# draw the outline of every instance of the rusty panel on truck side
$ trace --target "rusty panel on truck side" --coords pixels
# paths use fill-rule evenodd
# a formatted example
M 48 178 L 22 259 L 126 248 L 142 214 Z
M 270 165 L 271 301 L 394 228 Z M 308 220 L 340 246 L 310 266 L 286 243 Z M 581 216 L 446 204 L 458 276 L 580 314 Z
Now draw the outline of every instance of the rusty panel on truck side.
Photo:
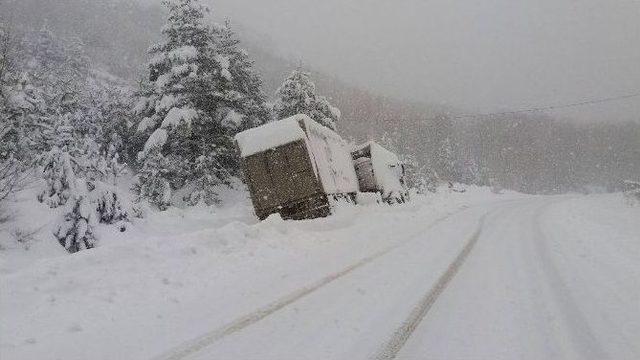
M 305 142 L 301 140 L 280 146 L 248 157 L 244 159 L 246 175 L 250 190 L 252 200 L 258 216 L 262 218 L 263 214 L 277 212 L 277 208 L 283 208 L 323 192 L 321 186 L 315 174 Z

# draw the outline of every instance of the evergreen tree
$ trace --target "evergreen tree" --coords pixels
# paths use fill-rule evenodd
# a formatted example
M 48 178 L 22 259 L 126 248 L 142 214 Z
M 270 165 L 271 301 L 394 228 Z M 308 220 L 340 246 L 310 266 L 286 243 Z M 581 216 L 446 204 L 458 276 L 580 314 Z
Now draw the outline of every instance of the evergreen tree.
M 138 135 L 145 140 L 138 157 L 141 168 L 137 188 L 139 196 L 162 208 L 167 207 L 172 191 L 188 187 L 190 196 L 185 198 L 191 205 L 203 200 L 207 204 L 215 203 L 217 186 L 230 184 L 230 179 L 239 173 L 239 164 L 232 136 L 247 123 L 257 123 L 265 121 L 260 109 L 262 100 L 259 91 L 259 78 L 252 73 L 249 60 L 237 49 L 237 42 L 228 28 L 220 28 L 207 24 L 204 18 L 208 10 L 196 0 L 176 0 L 163 2 L 169 9 L 168 23 L 162 30 L 163 41 L 151 48 L 149 66 L 150 74 L 148 83 L 142 86 L 140 100 L 134 109 L 140 120 L 137 127 Z
M 294 70 L 291 74 L 276 91 L 276 99 L 274 105 L 274 113 L 278 119 L 283 119 L 298 114 L 305 114 L 317 122 L 334 130 L 336 129 L 336 124 L 339 120 L 341 116 L 339 109 L 331 105 L 325 97 L 316 95 L 316 86 L 312 81 L 309 73 L 298 70 Z
M 453 145 L 449 137 L 447 137 L 442 141 L 437 153 L 436 154 L 436 165 L 438 170 L 438 174 L 441 179 L 450 182 L 456 181 L 456 176 L 457 164 L 455 152 Z
M 315 111 L 312 114 L 312 118 L 317 119 L 318 122 L 328 127 L 333 130 L 336 130 L 337 124 L 341 117 L 341 113 L 339 109 L 331 104 L 327 98 L 323 96 L 318 96 L 316 99 Z
M 230 21 L 226 21 L 224 26 L 218 26 L 214 28 L 218 33 L 220 41 L 220 52 L 227 60 L 229 64 L 228 68 L 231 81 L 232 91 L 236 93 L 237 97 L 231 102 L 226 104 L 230 109 L 224 121 L 226 125 L 242 130 L 261 125 L 272 120 L 271 114 L 266 102 L 265 96 L 262 91 L 262 81 L 258 73 L 254 71 L 253 67 L 254 63 L 249 57 L 248 53 L 244 49 L 240 48 L 240 41 L 231 29 Z
M 170 206 L 171 200 L 171 187 L 167 178 L 169 178 L 167 162 L 166 158 L 162 155 L 159 148 L 157 147 L 146 152 L 144 160 L 138 174 L 138 182 L 135 184 L 134 189 L 138 195 L 138 200 L 147 199 L 161 210 L 165 210 Z
M 66 210 L 54 233 L 54 235 L 65 249 L 72 253 L 87 249 L 93 248 L 96 243 L 96 238 L 94 232 L 94 227 L 96 223 L 95 206 L 86 195 L 86 191 L 81 191 L 73 196 L 67 205 Z
M 61 217 L 53 233 L 56 238 L 68 251 L 73 252 L 94 247 L 97 240 L 94 231 L 95 224 L 102 223 L 111 224 L 127 220 L 128 213 L 116 189 L 107 183 L 113 183 L 124 167 L 119 162 L 118 151 L 123 141 L 118 135 L 125 132 L 122 128 L 122 111 L 116 110 L 125 95 L 105 96 L 116 93 L 109 84 L 98 81 L 89 81 L 89 63 L 79 39 L 64 40 L 56 37 L 45 28 L 27 35 L 22 42 L 24 60 L 23 73 L 13 92 L 14 113 L 24 132 L 23 136 L 29 140 L 31 155 L 42 167 L 44 186 L 37 199 L 53 208 L 64 206 Z
M 26 93 L 21 90 L 19 82 L 17 48 L 15 39 L 0 23 L 0 201 L 4 200 L 19 187 L 22 179 L 21 175 L 26 164 L 25 155 L 28 151 L 27 138 L 24 134 L 21 115 L 23 107 L 28 109 L 33 105 L 27 101 L 28 97 Z
M 30 153 L 24 157 L 35 159 L 39 158 L 53 148 L 54 140 L 49 136 L 56 120 L 60 117 L 67 117 L 71 120 L 70 114 L 75 114 L 80 110 L 79 106 L 85 90 L 89 66 L 88 61 L 82 50 L 82 44 L 76 40 L 70 43 L 58 38 L 46 27 L 38 31 L 26 33 L 21 43 L 21 58 L 23 59 L 20 79 L 17 86 L 18 95 L 14 97 L 18 105 L 16 113 L 24 136 L 27 140 Z
M 45 181 L 45 186 L 38 196 L 38 201 L 44 202 L 53 208 L 66 204 L 68 199 L 76 192 L 76 180 L 75 175 L 77 171 L 78 164 L 74 157 L 78 152 L 75 146 L 75 141 L 72 129 L 67 116 L 58 117 L 50 134 L 51 137 L 54 142 L 51 149 L 43 157 L 43 165 L 42 174 Z
M 99 146 L 93 139 L 86 134 L 81 139 L 70 124 L 69 115 L 58 118 L 51 135 L 56 142 L 50 151 L 46 154 L 43 169 L 43 176 L 45 180 L 45 187 L 38 197 L 39 202 L 45 202 L 51 207 L 65 206 L 63 214 L 54 231 L 54 236 L 70 253 L 93 247 L 97 241 L 94 231 L 95 225 L 99 223 L 111 224 L 128 220 L 128 212 L 115 188 L 106 183 L 114 171 L 112 167 L 120 165 L 109 161 L 104 153 L 100 153 Z

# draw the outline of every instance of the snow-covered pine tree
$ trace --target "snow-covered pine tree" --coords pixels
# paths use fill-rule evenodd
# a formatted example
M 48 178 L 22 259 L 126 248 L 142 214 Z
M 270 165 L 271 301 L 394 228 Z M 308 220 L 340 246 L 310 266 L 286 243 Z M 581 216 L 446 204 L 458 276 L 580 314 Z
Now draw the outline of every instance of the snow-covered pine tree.
M 77 112 L 86 86 L 86 81 L 89 71 L 89 65 L 87 57 L 83 55 L 81 43 L 77 40 L 70 43 L 57 37 L 45 27 L 38 31 L 26 33 L 21 43 L 23 63 L 21 69 L 22 75 L 20 81 L 21 92 L 27 95 L 22 97 L 29 106 L 23 106 L 21 114 L 21 124 L 28 140 L 33 157 L 37 158 L 50 150 L 53 146 L 52 139 L 46 135 L 46 130 L 52 128 L 56 119 L 61 116 L 66 116 Z
M 337 124 L 341 117 L 341 113 L 339 109 L 331 104 L 327 98 L 323 96 L 318 96 L 316 99 L 316 103 L 315 112 L 312 114 L 313 118 L 320 120 L 318 122 L 328 127 L 333 130 L 336 130 Z
M 463 161 L 461 172 L 460 176 L 462 181 L 468 184 L 479 185 L 483 185 L 480 173 L 480 168 L 476 160 L 472 155 L 468 155 Z
M 72 253 L 87 249 L 93 248 L 96 242 L 96 238 L 94 232 L 94 227 L 97 221 L 96 220 L 95 204 L 90 201 L 86 189 L 78 189 L 78 193 L 73 196 L 67 204 L 65 212 L 54 233 L 60 244 L 68 251 Z
M 237 97 L 232 98 L 227 105 L 230 110 L 223 121 L 226 126 L 234 127 L 239 131 L 258 126 L 272 120 L 270 110 L 266 104 L 266 98 L 262 91 L 262 81 L 259 75 L 253 68 L 254 62 L 250 59 L 246 50 L 240 48 L 240 41 L 232 30 L 230 22 L 227 20 L 224 26 L 217 26 L 213 28 L 218 32 L 220 41 L 220 54 L 225 57 L 228 62 L 228 70 L 232 91 L 236 93 Z
M 124 171 L 125 167 L 121 160 L 121 153 L 127 154 L 130 128 L 132 120 L 130 110 L 132 101 L 128 100 L 132 93 L 123 87 L 96 79 L 89 79 L 78 110 L 73 117 L 74 129 L 82 138 L 85 157 L 92 157 L 100 162 L 101 170 L 99 180 L 115 185 L 118 177 Z
M 70 124 L 69 117 L 72 115 L 68 114 L 57 119 L 52 133 L 55 143 L 52 149 L 46 154 L 43 169 L 43 175 L 46 184 L 44 189 L 38 197 L 38 201 L 45 202 L 51 207 L 65 206 L 63 214 L 54 231 L 54 235 L 60 243 L 70 252 L 91 248 L 95 245 L 96 239 L 93 229 L 97 223 L 111 224 L 126 221 L 128 217 L 128 210 L 123 205 L 116 189 L 105 182 L 113 171 L 110 167 L 114 165 L 100 152 L 99 146 L 92 138 L 85 134 L 81 140 Z
M 29 82 L 40 99 L 38 106 L 30 113 L 29 131 L 42 166 L 42 174 L 45 181 L 45 187 L 38 196 L 39 202 L 45 202 L 53 208 L 66 204 L 69 199 L 77 195 L 76 175 L 83 169 L 77 160 L 82 152 L 81 142 L 82 138 L 78 130 L 84 119 L 80 102 L 83 92 L 89 65 L 81 54 L 79 47 L 67 54 L 64 41 L 55 37 L 46 27 L 39 31 L 28 34 L 23 41 L 24 51 L 27 58 L 25 69 L 25 82 Z
M 25 154 L 29 151 L 21 120 L 22 107 L 30 108 L 31 104 L 26 101 L 27 95 L 21 91 L 19 84 L 17 46 L 14 36 L 0 24 L 0 202 L 14 192 L 23 179 L 22 174 L 26 163 Z
M 134 189 L 138 195 L 138 200 L 142 199 L 146 199 L 156 206 L 161 210 L 165 210 L 171 205 L 171 187 L 168 179 L 170 176 L 167 164 L 167 159 L 162 155 L 159 146 L 146 151 L 144 160 L 138 174 L 138 182 L 134 185 Z
M 119 165 L 111 168 L 115 171 L 112 175 L 116 177 L 121 173 L 124 167 L 121 163 L 134 163 L 136 158 L 131 155 L 131 135 L 134 118 L 131 112 L 133 92 L 127 87 L 109 83 L 92 80 L 89 84 L 89 95 L 87 101 L 89 112 L 87 116 L 95 123 L 99 125 L 100 135 L 93 138 L 98 142 L 101 152 L 105 154 L 107 159 L 111 162 L 115 161 Z
M 76 252 L 83 249 L 92 248 L 95 242 L 95 237 L 93 233 L 93 227 L 95 223 L 95 211 L 91 207 L 87 193 L 86 184 L 76 178 L 76 173 L 81 171 L 77 158 L 80 149 L 76 148 L 77 141 L 74 137 L 73 130 L 67 115 L 57 118 L 51 135 L 56 142 L 44 158 L 43 167 L 43 177 L 45 181 L 45 187 L 38 197 L 39 202 L 45 202 L 51 207 L 65 206 L 64 212 L 53 233 L 61 245 L 70 252 Z
M 168 21 L 162 31 L 163 41 L 151 48 L 149 67 L 150 72 L 149 83 L 142 86 L 140 100 L 134 109 L 140 120 L 137 127 L 138 134 L 146 140 L 139 153 L 140 171 L 137 189 L 139 196 L 162 208 L 166 208 L 172 191 L 185 187 L 189 187 L 187 202 L 192 204 L 202 201 L 208 204 L 215 202 L 217 185 L 229 184 L 230 178 L 238 171 L 239 165 L 232 138 L 237 128 L 224 120 L 244 95 L 235 89 L 228 55 L 221 52 L 220 31 L 207 23 L 204 16 L 209 10 L 197 0 L 174 0 L 164 2 L 169 11 Z
M 53 207 L 65 206 L 53 233 L 62 246 L 71 252 L 94 247 L 96 239 L 93 229 L 97 223 L 113 223 L 127 220 L 127 211 L 114 187 L 108 184 L 123 168 L 118 162 L 117 143 L 106 136 L 111 130 L 120 113 L 104 106 L 105 99 L 99 99 L 102 93 L 88 83 L 89 64 L 79 40 L 61 40 L 45 28 L 37 32 L 28 34 L 22 42 L 24 59 L 23 75 L 17 85 L 16 112 L 36 158 L 40 159 L 45 186 L 37 199 Z
M 42 166 L 42 173 L 45 183 L 44 188 L 37 197 L 38 201 L 43 202 L 53 208 L 66 204 L 68 200 L 76 193 L 76 173 L 78 165 L 74 155 L 78 155 L 78 151 L 75 147 L 76 141 L 74 138 L 73 129 L 67 116 L 57 117 L 52 130 L 48 133 L 54 143 L 49 151 L 43 157 Z
M 457 164 L 455 152 L 453 145 L 449 137 L 446 137 L 441 143 L 439 148 L 436 154 L 436 165 L 438 172 L 439 177 L 443 180 L 451 182 L 457 180 L 456 178 Z
M 299 70 L 294 70 L 290 75 L 276 91 L 276 97 L 273 110 L 278 120 L 298 114 L 306 114 L 317 122 L 334 130 L 336 129 L 336 124 L 339 120 L 341 116 L 339 109 L 331 105 L 329 101 L 323 96 L 316 95 L 316 86 L 312 81 L 309 73 Z
M 315 84 L 311 81 L 309 73 L 298 70 L 294 70 L 284 81 L 280 87 L 276 91 L 276 96 L 274 104 L 274 111 L 277 119 L 283 119 L 298 114 L 305 114 L 309 115 L 314 112 L 316 93 Z
M 115 186 L 108 182 L 115 183 L 115 179 L 118 175 L 122 165 L 117 162 L 117 152 L 114 158 L 107 151 L 101 151 L 98 143 L 88 136 L 85 136 L 83 140 L 83 149 L 78 161 L 80 165 L 80 170 L 84 177 L 81 181 L 85 193 L 81 194 L 83 199 L 87 199 L 92 206 L 92 211 L 95 212 L 96 222 L 108 224 L 112 224 L 128 220 L 128 211 L 122 203 L 121 198 Z

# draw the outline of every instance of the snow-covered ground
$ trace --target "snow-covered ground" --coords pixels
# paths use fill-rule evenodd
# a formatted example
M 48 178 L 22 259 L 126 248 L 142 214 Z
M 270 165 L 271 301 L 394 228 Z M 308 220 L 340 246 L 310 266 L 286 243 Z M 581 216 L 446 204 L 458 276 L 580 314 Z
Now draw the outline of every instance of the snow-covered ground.
M 640 358 L 640 209 L 625 206 L 621 196 L 617 194 L 580 197 L 543 198 L 508 205 L 488 216 L 477 246 L 457 275 L 398 355 L 400 359 L 428 358 L 439 359 L 636 359 Z
M 258 224 L 243 193 L 230 194 L 222 208 L 173 209 L 138 219 L 124 232 L 102 229 L 100 247 L 69 256 L 46 232 L 47 209 L 40 209 L 24 197 L 16 206 L 15 222 L 26 228 L 25 217 L 39 219 L 30 228 L 43 227 L 27 245 L 13 241 L 16 228 L 0 231 L 0 359 L 55 359 L 236 358 L 240 359 L 327 358 L 352 359 L 384 356 L 390 349 L 401 358 L 638 358 L 640 340 L 640 207 L 626 207 L 620 195 L 537 197 L 514 194 L 494 195 L 486 189 L 471 189 L 465 194 L 442 192 L 399 206 L 342 206 L 334 217 L 289 223 L 274 217 Z M 444 275 L 465 248 L 469 254 L 450 279 Z M 436 283 L 446 286 L 434 292 Z M 405 325 L 417 319 L 414 327 Z

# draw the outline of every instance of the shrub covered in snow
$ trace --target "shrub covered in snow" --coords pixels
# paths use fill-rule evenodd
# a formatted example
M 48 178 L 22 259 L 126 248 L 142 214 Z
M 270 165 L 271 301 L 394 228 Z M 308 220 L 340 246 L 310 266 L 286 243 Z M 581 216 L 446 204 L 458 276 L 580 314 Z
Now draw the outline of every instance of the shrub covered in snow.
M 72 196 L 76 182 L 75 176 L 72 165 L 73 159 L 68 153 L 55 146 L 46 156 L 42 173 L 45 181 L 45 187 L 38 196 L 38 201 L 43 202 L 53 208 L 66 204 L 67 200 Z
M 70 252 L 74 253 L 81 250 L 93 248 L 95 246 L 96 240 L 93 230 L 96 223 L 95 211 L 92 207 L 93 205 L 87 197 L 83 195 L 76 194 L 67 204 L 63 217 L 54 231 L 54 235 L 65 249 Z
M 80 155 L 74 158 L 70 152 L 54 147 L 47 156 L 43 172 L 45 180 L 45 187 L 38 197 L 38 201 L 45 202 L 51 207 L 65 206 L 63 214 L 53 234 L 68 251 L 73 252 L 94 247 L 96 240 L 93 229 L 97 223 L 112 224 L 128 220 L 128 211 L 123 205 L 115 188 L 104 182 L 109 176 L 109 172 L 105 171 L 109 164 L 98 154 L 84 158 Z M 89 149 L 96 148 L 90 145 Z

